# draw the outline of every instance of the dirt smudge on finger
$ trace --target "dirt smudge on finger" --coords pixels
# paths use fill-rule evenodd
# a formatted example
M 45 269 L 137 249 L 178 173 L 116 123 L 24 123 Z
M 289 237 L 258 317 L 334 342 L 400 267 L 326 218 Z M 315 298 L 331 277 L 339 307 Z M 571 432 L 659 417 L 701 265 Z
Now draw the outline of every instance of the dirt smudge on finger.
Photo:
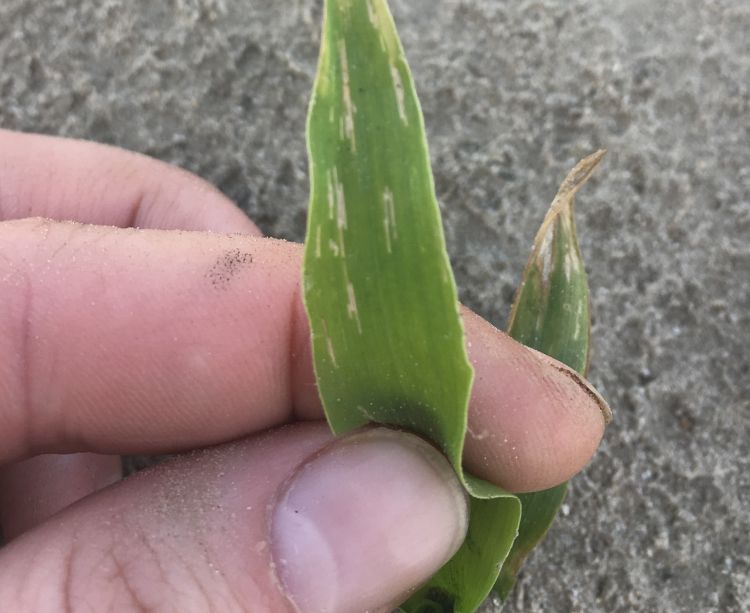
M 251 253 L 237 248 L 232 248 L 224 251 L 214 262 L 206 274 L 206 277 L 214 288 L 219 289 L 226 289 L 236 275 L 243 269 L 253 262 L 253 258 Z

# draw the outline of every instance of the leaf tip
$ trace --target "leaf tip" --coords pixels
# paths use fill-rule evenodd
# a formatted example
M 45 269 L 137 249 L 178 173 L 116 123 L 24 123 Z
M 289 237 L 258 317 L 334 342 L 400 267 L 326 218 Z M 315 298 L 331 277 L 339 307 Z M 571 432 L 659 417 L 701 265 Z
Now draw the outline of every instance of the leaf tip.
M 580 160 L 568 174 L 561 185 L 555 200 L 572 199 L 575 194 L 588 180 L 607 152 L 606 148 L 599 150 Z

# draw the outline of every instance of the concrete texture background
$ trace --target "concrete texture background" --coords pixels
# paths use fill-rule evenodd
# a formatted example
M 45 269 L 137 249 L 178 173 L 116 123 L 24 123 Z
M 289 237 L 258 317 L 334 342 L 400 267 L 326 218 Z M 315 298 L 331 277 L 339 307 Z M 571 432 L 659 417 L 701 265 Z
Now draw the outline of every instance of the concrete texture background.
M 750 607 L 750 350 L 750 4 L 743 0 L 536 0 L 393 0 L 392 4 L 422 100 L 452 260 L 464 302 L 502 328 L 532 237 L 560 180 L 578 158 L 602 146 L 611 153 L 579 199 L 578 224 L 592 288 L 595 344 L 591 379 L 609 399 L 617 415 L 594 462 L 573 482 L 564 512 L 541 549 L 530 561 L 506 611 L 747 611 Z M 94 139 L 133 149 L 178 164 L 207 178 L 243 207 L 268 234 L 299 240 L 303 237 L 307 192 L 304 117 L 316 61 L 320 0 L 44 0 L 2 0 L 0 7 L 0 123 L 1 127 Z

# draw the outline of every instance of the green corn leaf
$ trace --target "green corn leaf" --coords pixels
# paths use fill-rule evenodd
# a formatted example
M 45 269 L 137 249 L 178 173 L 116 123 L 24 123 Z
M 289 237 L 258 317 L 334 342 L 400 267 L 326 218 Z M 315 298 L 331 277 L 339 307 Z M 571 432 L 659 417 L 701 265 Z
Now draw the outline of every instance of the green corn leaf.
M 422 590 L 402 606 L 405 611 L 472 612 L 489 592 L 516 534 L 520 515 L 520 501 L 501 489 L 463 473 L 461 461 L 473 373 L 466 354 L 455 285 L 448 260 L 430 166 L 422 115 L 407 63 L 385 0 L 326 0 L 318 70 L 309 111 L 307 131 L 311 178 L 311 197 L 304 257 L 304 299 L 311 327 L 316 380 L 328 420 L 334 432 L 341 433 L 373 422 L 410 430 L 434 442 L 447 455 L 472 497 L 469 535 L 461 549 Z
M 567 176 L 553 202 L 538 232 L 512 308 L 508 330 L 513 338 L 562 362 L 584 375 L 588 367 L 590 340 L 589 292 L 586 275 L 576 235 L 574 219 L 574 198 L 577 191 L 588 179 L 605 154 L 603 149 L 582 160 Z M 502 600 L 506 598 L 515 584 L 517 575 L 526 557 L 545 535 L 551 525 L 566 494 L 567 483 L 547 490 L 519 495 L 523 512 L 518 536 L 502 569 L 495 589 Z

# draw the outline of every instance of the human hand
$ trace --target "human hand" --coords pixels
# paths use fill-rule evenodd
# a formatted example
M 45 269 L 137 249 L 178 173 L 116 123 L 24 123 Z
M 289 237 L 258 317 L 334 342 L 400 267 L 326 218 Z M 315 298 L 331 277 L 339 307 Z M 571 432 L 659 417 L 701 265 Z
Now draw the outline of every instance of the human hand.
M 280 611 L 329 612 L 388 610 L 450 558 L 464 538 L 467 502 L 452 469 L 436 450 L 413 435 L 375 427 L 336 440 L 327 429 L 314 382 L 306 317 L 299 296 L 301 246 L 267 238 L 229 201 L 195 176 L 142 156 L 90 143 L 0 131 L 0 393 L 0 523 L 9 542 L 0 552 L 0 602 L 6 611 Z M 554 361 L 524 348 L 465 309 L 464 319 L 475 376 L 465 460 L 469 471 L 516 492 L 542 489 L 564 481 L 585 465 L 602 437 L 605 408 L 578 377 Z M 213 445 L 120 481 L 118 454 L 175 452 Z

